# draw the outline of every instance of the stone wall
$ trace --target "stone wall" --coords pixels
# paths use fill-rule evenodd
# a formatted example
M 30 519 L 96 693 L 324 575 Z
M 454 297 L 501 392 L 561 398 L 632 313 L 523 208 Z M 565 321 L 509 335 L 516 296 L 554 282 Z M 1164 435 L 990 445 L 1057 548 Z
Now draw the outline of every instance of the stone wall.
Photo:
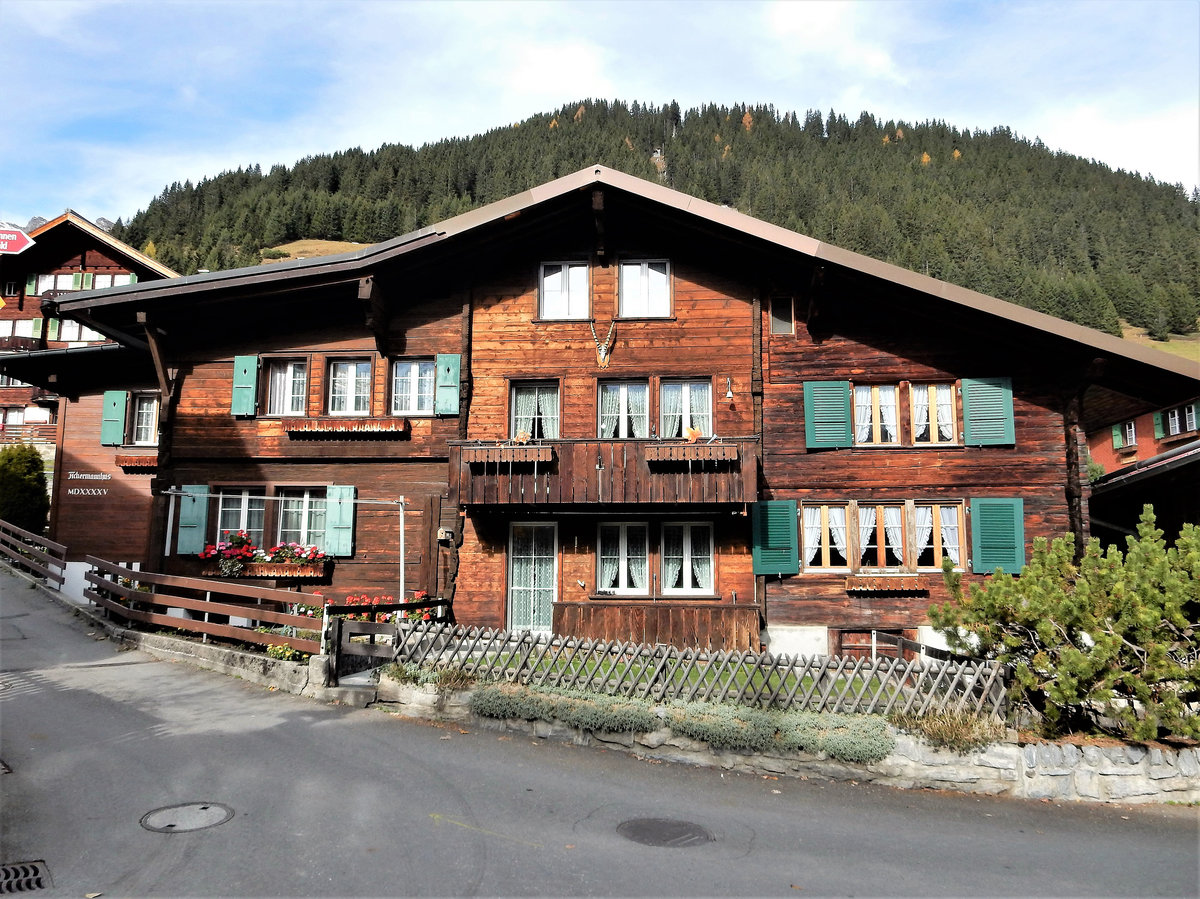
M 1150 802 L 1200 802 L 1200 758 L 1195 748 L 1176 750 L 1128 745 L 1105 747 L 1054 743 L 1020 744 L 1014 741 L 995 744 L 965 755 L 931 747 L 921 739 L 893 730 L 895 748 L 883 761 L 871 764 L 846 763 L 820 754 L 797 753 L 788 755 L 752 754 L 712 750 L 705 743 L 674 733 L 668 728 L 640 734 L 583 732 L 556 722 L 484 719 L 471 715 L 468 692 L 440 693 L 435 686 L 402 685 L 384 678 L 379 684 L 377 705 L 403 716 L 468 721 L 475 726 L 528 733 L 538 737 L 621 750 L 645 757 L 749 773 L 868 782 L 901 788 L 924 788 L 1057 801 L 1094 801 L 1127 804 Z

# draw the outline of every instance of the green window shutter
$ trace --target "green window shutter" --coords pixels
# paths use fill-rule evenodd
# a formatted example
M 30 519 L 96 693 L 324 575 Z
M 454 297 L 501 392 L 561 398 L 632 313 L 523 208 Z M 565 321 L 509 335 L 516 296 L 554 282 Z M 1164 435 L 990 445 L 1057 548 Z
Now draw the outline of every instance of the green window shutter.
M 83 273 L 82 280 L 82 289 L 87 290 L 93 289 L 94 281 L 94 273 Z
M 47 319 L 47 340 L 57 340 L 59 331 L 60 324 L 59 320 L 55 318 Z
M 970 509 L 972 540 L 972 570 L 977 573 L 992 573 L 998 568 L 1010 574 L 1019 574 L 1025 562 L 1025 549 L 1023 519 L 1023 500 L 1018 498 L 984 498 L 970 500 Z
M 138 283 L 138 277 L 136 273 L 130 272 L 130 285 Z
M 1119 449 L 1123 448 L 1124 444 L 1123 430 L 1120 425 L 1114 425 L 1112 428 L 1112 444 L 1114 449 Z
M 1015 445 L 1015 433 L 1013 409 L 1011 379 L 1006 377 L 980 379 L 962 379 L 962 390 L 964 425 L 964 437 L 966 445 Z
M 100 440 L 101 445 L 108 446 L 119 446 L 123 445 L 125 437 L 126 413 L 128 394 L 124 391 L 109 390 L 104 392 Z
M 32 297 L 37 295 L 37 274 L 29 274 L 27 278 L 25 286 L 25 297 Z
M 324 551 L 331 556 L 349 556 L 353 554 L 353 545 L 355 509 L 355 487 L 331 485 L 327 488 L 326 497 L 327 522 Z
M 1153 425 L 1155 438 L 1161 438 L 1165 436 L 1165 431 L 1163 417 L 1163 415 L 1160 411 L 1153 414 Z
M 81 289 L 83 285 L 83 273 L 79 272 L 72 273 L 72 289 L 77 290 Z
M 850 447 L 853 443 L 851 390 L 849 381 L 805 381 L 804 386 L 804 412 L 806 445 L 808 449 L 821 448 Z
M 232 390 L 231 414 L 237 416 L 254 416 L 256 412 L 258 361 L 257 355 L 234 356 L 233 392 Z
M 206 543 L 208 504 L 208 485 L 185 485 L 181 488 L 184 494 L 179 499 L 179 522 L 176 549 L 177 554 L 197 554 L 203 551 Z
M 436 354 L 436 379 L 434 412 L 438 415 L 457 415 L 459 411 L 460 375 L 461 354 Z
M 797 504 L 795 500 L 758 502 L 752 505 L 752 546 L 753 574 L 758 575 L 772 575 L 797 574 L 799 570 L 797 518 Z
M 41 336 L 43 325 L 43 318 L 37 318 L 33 320 L 32 329 L 32 336 L 36 338 Z

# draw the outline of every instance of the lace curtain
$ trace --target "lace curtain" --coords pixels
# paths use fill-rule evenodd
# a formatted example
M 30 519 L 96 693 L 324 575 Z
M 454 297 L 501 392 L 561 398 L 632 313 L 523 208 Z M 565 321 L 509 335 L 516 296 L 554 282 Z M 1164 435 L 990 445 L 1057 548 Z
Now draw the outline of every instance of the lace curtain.
M 683 557 L 683 532 L 680 526 L 669 526 L 663 528 L 663 589 L 679 589 L 683 587 L 682 579 Z
M 606 384 L 601 386 L 600 403 L 600 437 L 604 439 L 612 439 L 617 437 L 620 418 L 620 403 L 621 385 Z
M 919 555 L 929 546 L 933 528 L 933 508 L 929 506 L 915 506 L 915 542 Z
M 831 539 L 842 560 L 847 560 L 846 507 L 832 506 L 828 508 L 828 519 Z
M 928 390 L 926 385 L 914 385 L 911 391 L 914 424 L 913 428 L 915 440 L 929 440 L 927 433 L 930 428 L 930 422 L 929 415 L 930 411 Z
M 869 442 L 872 436 L 873 413 L 872 408 L 872 392 L 870 386 L 854 386 L 855 428 L 855 441 L 859 443 Z
M 637 590 L 645 590 L 648 583 L 648 567 L 647 538 L 646 527 L 628 527 L 626 533 L 626 565 L 630 586 Z
M 812 566 L 819 552 L 821 543 L 821 511 L 819 506 L 805 506 L 802 511 L 803 519 L 803 539 L 806 556 L 805 566 Z
M 899 506 L 885 506 L 883 510 L 884 516 L 884 525 L 887 547 L 893 556 L 890 560 L 885 556 L 884 561 L 886 565 L 890 561 L 894 565 L 902 564 L 904 556 L 903 510 Z
M 868 563 L 867 556 L 872 548 L 873 539 L 876 528 L 877 515 L 875 506 L 860 506 L 858 510 L 859 524 L 859 534 L 860 564 L 873 564 L 873 561 Z
M 628 384 L 626 388 L 629 428 L 628 436 L 641 439 L 648 437 L 648 387 L 644 384 Z
M 935 389 L 935 399 L 937 411 L 937 423 L 939 439 L 945 441 L 952 440 L 954 436 L 953 421 L 953 388 L 947 384 L 938 384 Z
M 662 385 L 661 398 L 662 402 L 660 438 L 668 439 L 682 437 L 683 385 L 676 383 L 667 383 Z
M 691 541 L 692 587 L 697 589 L 711 590 L 712 578 L 712 562 L 710 542 L 710 533 L 707 527 L 695 526 L 690 529 Z
M 942 506 L 940 510 L 941 540 L 944 553 L 950 558 L 955 565 L 959 565 L 960 557 L 959 522 L 957 506 Z

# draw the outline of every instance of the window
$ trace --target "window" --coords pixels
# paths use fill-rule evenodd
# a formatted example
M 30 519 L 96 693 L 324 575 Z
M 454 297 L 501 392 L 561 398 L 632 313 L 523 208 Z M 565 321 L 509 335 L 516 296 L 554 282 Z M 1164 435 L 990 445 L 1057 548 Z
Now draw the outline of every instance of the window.
M 81 340 L 81 325 L 77 322 L 68 320 L 64 320 L 59 323 L 57 339 L 61 341 L 70 342 Z
M 1136 429 L 1134 420 L 1131 420 L 1120 424 L 1113 426 L 1112 433 L 1112 441 L 1114 449 L 1120 450 L 1136 448 Z
M 598 436 L 603 439 L 645 438 L 649 436 L 648 384 L 644 382 L 602 382 L 600 386 L 600 402 Z
M 157 445 L 158 431 L 158 396 L 149 394 L 135 394 L 132 399 L 132 444 L 143 446 Z
M 434 411 L 435 379 L 436 369 L 435 362 L 431 360 L 421 361 L 398 360 L 393 363 L 391 412 L 395 415 L 410 414 L 431 415 Z
M 597 592 L 630 595 L 647 595 L 649 591 L 648 531 L 646 523 L 615 523 L 601 525 L 599 531 L 599 568 L 596 577 Z
M 305 546 L 313 545 L 323 549 L 325 544 L 326 524 L 326 489 L 279 490 L 278 540 L 280 544 L 295 543 Z
M 861 571 L 895 571 L 940 570 L 944 558 L 949 558 L 956 568 L 963 564 L 964 506 L 961 502 L 930 503 L 909 501 L 886 503 L 855 502 L 823 504 L 803 504 L 801 511 L 801 562 L 806 569 L 827 569 Z
M 841 504 L 833 505 L 815 505 L 805 504 L 802 509 L 802 537 L 801 552 L 805 568 L 835 568 L 844 569 L 849 567 L 847 520 L 847 507 Z
M 912 439 L 914 444 L 935 444 L 956 442 L 956 424 L 954 392 L 952 384 L 914 384 L 910 387 L 912 423 Z
M 663 525 L 662 540 L 662 588 L 664 594 L 714 594 L 712 532 L 711 525 L 695 523 L 669 523 Z
M 268 362 L 267 415 L 305 415 L 307 408 L 307 366 L 305 360 L 295 360 L 275 359 Z
M 555 439 L 559 437 L 558 385 L 552 382 L 534 382 L 514 385 L 512 389 L 511 406 L 511 437 L 523 435 L 528 439 Z
M 153 393 L 131 393 L 124 391 L 105 391 L 102 397 L 100 444 L 104 446 L 116 446 L 131 445 L 152 446 L 157 444 L 159 397 Z
M 18 281 L 6 281 L 4 284 L 4 296 L 16 296 L 18 293 Z
M 632 261 L 619 264 L 618 313 L 621 318 L 642 317 L 665 317 L 670 316 L 669 264 L 666 260 Z
M 854 413 L 855 431 L 854 436 L 856 444 L 895 444 L 899 442 L 898 426 L 898 389 L 896 385 L 855 385 L 854 390 Z
M 660 438 L 669 439 L 683 438 L 690 427 L 705 437 L 712 437 L 711 382 L 704 380 L 691 381 L 664 381 L 661 386 L 660 421 Z
M 859 504 L 857 510 L 859 567 L 871 569 L 897 569 L 904 566 L 905 531 L 904 524 L 904 509 L 902 505 L 879 505 Z
M 771 296 L 770 301 L 770 333 L 774 335 L 790 335 L 794 333 L 794 317 L 793 296 Z
M 0 338 L 5 337 L 9 337 L 13 335 L 13 326 L 14 322 L 11 320 L 0 320 Z
M 224 488 L 218 494 L 217 541 L 227 541 L 229 535 L 244 531 L 249 537 L 252 544 L 259 546 L 263 545 L 266 501 L 263 489 L 235 489 Z
M 36 287 L 37 295 L 42 295 L 50 291 L 63 291 L 78 290 L 82 288 L 83 282 L 78 273 L 66 273 L 62 274 L 43 274 L 37 276 Z
M 961 541 L 963 508 L 961 504 L 918 504 L 914 508 L 914 524 L 915 528 L 914 543 L 916 554 L 915 567 L 940 570 L 944 558 L 949 558 L 956 568 L 961 565 Z
M 371 362 L 367 360 L 332 361 L 329 368 L 329 394 L 328 407 L 331 415 L 368 415 L 370 411 L 372 369 Z
M 19 319 L 14 322 L 14 337 L 22 337 L 31 338 L 40 336 L 41 331 L 42 319 L 30 319 Z
M 21 425 L 25 423 L 25 411 L 24 407 L 7 407 L 3 409 L 3 423 L 7 425 Z
M 102 274 L 98 273 L 94 275 L 92 286 L 95 290 L 117 286 L 124 286 L 132 283 L 132 276 L 129 274 Z
M 585 263 L 545 263 L 541 267 L 538 317 L 545 319 L 585 319 L 589 317 L 588 268 Z
M 1188 404 L 1167 410 L 1165 436 L 1174 436 L 1196 430 L 1196 404 Z

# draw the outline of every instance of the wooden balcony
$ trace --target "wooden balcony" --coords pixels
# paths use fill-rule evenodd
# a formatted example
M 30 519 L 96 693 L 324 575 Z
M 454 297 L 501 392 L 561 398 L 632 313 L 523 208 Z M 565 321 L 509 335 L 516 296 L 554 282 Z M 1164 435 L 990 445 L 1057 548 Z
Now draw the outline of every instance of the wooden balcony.
M 38 424 L 23 424 L 19 425 L 0 423 L 0 444 L 31 443 L 55 443 L 57 435 L 57 424 L 52 423 Z
M 522 445 L 450 442 L 451 487 L 461 505 L 540 505 L 688 503 L 701 504 L 744 504 L 757 500 L 758 438 L 750 437 L 687 445 L 676 441 L 646 441 L 564 440 Z
M 586 639 L 654 644 L 659 643 L 713 650 L 749 650 L 757 652 L 759 648 L 759 609 L 757 605 L 706 601 L 686 601 L 673 598 L 653 601 L 625 599 L 593 599 L 583 602 L 560 602 L 553 605 L 553 633 Z

